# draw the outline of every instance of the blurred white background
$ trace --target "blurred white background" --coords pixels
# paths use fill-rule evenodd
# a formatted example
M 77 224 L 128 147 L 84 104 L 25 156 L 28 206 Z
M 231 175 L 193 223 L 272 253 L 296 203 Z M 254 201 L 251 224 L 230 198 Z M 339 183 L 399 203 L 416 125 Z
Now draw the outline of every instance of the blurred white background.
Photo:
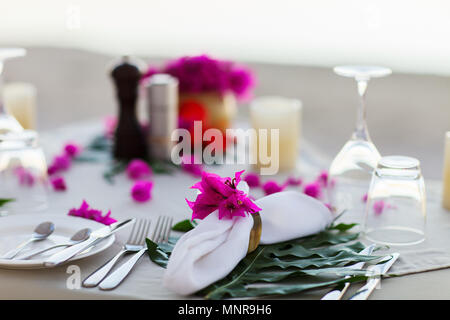
M 450 74 L 450 40 L 450 0 L 440 0 L 263 0 L 132 0 L 122 1 L 100 0 L 48 0 L 34 1 L 19 0 L 9 1 L 5 0 L 0 3 L 0 42 L 28 46 L 45 46 L 74 47 L 115 54 L 128 53 L 167 57 L 206 52 L 218 56 L 248 61 L 319 66 L 332 66 L 345 63 L 378 64 L 390 66 L 397 72 L 409 72 L 439 74 Z
M 368 123 L 372 138 L 382 155 L 398 154 L 416 157 L 421 160 L 425 178 L 442 178 L 444 135 L 450 128 L 450 0 L 444 0 L 235 0 L 140 0 L 115 1 L 97 0 L 1 0 L 0 5 L 0 46 L 25 46 L 28 51 L 27 56 L 9 61 L 5 67 L 5 82 L 26 81 L 37 87 L 38 129 L 45 130 L 63 126 L 68 123 L 116 113 L 116 105 L 107 67 L 111 60 L 124 53 L 137 55 L 150 64 L 160 65 L 167 58 L 205 53 L 220 58 L 245 62 L 255 71 L 257 78 L 255 96 L 274 95 L 297 98 L 303 101 L 303 136 L 332 160 L 353 130 L 358 102 L 354 80 L 336 76 L 330 68 L 343 64 L 372 64 L 393 68 L 393 75 L 370 82 L 368 92 Z M 240 116 L 245 117 L 247 109 L 245 105 L 240 108 Z

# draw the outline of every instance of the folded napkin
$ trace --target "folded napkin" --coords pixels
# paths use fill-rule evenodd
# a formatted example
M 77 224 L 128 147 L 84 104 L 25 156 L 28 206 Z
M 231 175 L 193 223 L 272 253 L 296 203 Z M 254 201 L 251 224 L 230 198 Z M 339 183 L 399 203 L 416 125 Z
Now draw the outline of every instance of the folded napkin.
M 272 194 L 254 201 L 262 209 L 260 213 L 262 224 L 261 244 L 270 244 L 307 236 L 317 233 L 326 228 L 331 222 L 333 218 L 332 214 L 328 208 L 321 202 L 305 194 L 293 191 L 286 191 Z
M 230 219 L 219 219 L 217 210 L 201 221 L 197 227 L 182 236 L 178 241 L 170 257 L 163 279 L 164 286 L 180 295 L 188 295 L 202 289 L 229 274 L 235 267 L 247 254 L 250 232 L 253 226 L 253 218 L 249 215 L 245 217 L 234 217 Z M 332 220 L 332 215 L 329 209 L 316 199 L 294 191 L 278 192 L 262 198 L 254 202 L 262 209 L 260 213 L 262 224 L 261 244 L 269 244 L 306 236 L 316 233 L 324 229 Z

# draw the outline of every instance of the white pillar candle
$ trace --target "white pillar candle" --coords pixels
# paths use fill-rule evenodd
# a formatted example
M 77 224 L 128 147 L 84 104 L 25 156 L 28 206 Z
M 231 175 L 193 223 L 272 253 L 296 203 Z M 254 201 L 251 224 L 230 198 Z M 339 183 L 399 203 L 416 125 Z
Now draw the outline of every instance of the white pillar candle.
M 3 89 L 3 98 L 4 104 L 8 112 L 16 118 L 18 122 L 22 125 L 24 129 L 35 129 L 36 125 L 35 119 L 36 107 L 36 89 L 33 85 L 29 83 L 16 82 L 14 83 L 10 83 L 5 85 Z
M 450 131 L 448 131 L 447 133 L 446 131 L 445 142 L 444 160 L 443 181 L 443 193 L 442 197 L 443 197 L 442 203 L 444 208 L 448 210 L 450 210 Z
M 250 106 L 250 114 L 252 126 L 256 131 L 258 137 L 258 130 L 261 129 L 268 129 L 267 149 L 269 153 L 271 149 L 270 142 L 270 129 L 279 129 L 279 149 L 278 154 L 269 155 L 273 162 L 278 160 L 280 171 L 287 171 L 295 169 L 299 153 L 299 144 L 301 132 L 301 111 L 302 105 L 300 100 L 273 96 L 256 98 Z M 253 157 L 257 160 L 256 167 L 260 168 L 268 166 L 261 159 L 260 155 Z M 257 148 L 252 149 L 258 153 L 262 146 L 262 141 L 258 138 Z

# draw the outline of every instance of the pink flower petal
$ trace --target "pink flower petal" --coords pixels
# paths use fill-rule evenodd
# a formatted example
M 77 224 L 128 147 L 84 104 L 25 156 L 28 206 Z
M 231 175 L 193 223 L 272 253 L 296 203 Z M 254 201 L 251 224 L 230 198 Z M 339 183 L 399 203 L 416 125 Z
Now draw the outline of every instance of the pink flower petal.
M 284 188 L 285 187 L 280 185 L 275 181 L 270 180 L 263 184 L 262 188 L 266 195 L 268 195 L 282 191 Z
M 230 219 L 236 216 L 244 216 L 248 213 L 254 213 L 261 210 L 245 193 L 237 188 L 243 171 L 236 172 L 234 179 L 228 178 L 223 178 L 215 174 L 204 172 L 202 174 L 202 180 L 194 185 L 193 188 L 200 190 L 201 193 L 197 195 L 196 201 L 192 202 L 186 199 L 188 205 L 192 210 L 192 219 L 203 219 L 217 209 L 219 213 L 219 219 L 225 218 Z
M 151 192 L 153 187 L 153 183 L 150 181 L 137 181 L 133 186 L 131 190 L 131 195 L 134 200 L 138 202 L 145 202 L 151 199 Z
M 185 172 L 189 173 L 194 176 L 199 177 L 201 176 L 204 169 L 202 164 L 198 164 L 196 163 L 194 155 L 189 156 L 191 157 L 185 156 L 183 156 L 182 159 L 181 167 Z
M 303 182 L 301 178 L 296 178 L 292 176 L 290 177 L 289 177 L 285 183 L 285 185 L 294 186 L 300 186 L 302 183 Z
M 259 187 L 260 185 L 261 184 L 259 175 L 255 173 L 249 173 L 244 177 L 244 181 L 247 182 L 248 186 L 251 187 Z
M 307 184 L 304 188 L 304 193 L 309 196 L 316 198 L 319 198 L 321 194 L 321 187 L 319 183 L 320 182 L 312 182 L 314 183 Z
M 127 174 L 130 179 L 135 180 L 144 178 L 149 177 L 153 174 L 152 170 L 148 164 L 144 161 L 139 159 L 133 159 L 128 165 L 126 169 Z
M 82 149 L 83 148 L 79 145 L 75 143 L 68 143 L 64 146 L 64 150 L 65 154 L 71 158 L 73 158 L 77 156 L 81 153 Z
M 63 177 L 51 177 L 50 180 L 52 186 L 55 191 L 65 191 L 67 188 L 66 183 Z

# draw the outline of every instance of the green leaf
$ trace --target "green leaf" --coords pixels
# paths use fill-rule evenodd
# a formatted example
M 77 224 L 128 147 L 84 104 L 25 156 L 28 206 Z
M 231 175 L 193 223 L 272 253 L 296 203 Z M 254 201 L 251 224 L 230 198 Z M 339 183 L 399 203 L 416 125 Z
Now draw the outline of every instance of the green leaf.
M 0 198 L 0 207 L 6 205 L 4 204 L 11 202 L 16 200 L 12 198 Z
M 185 219 L 175 224 L 172 228 L 173 231 L 186 232 L 187 232 L 193 229 L 197 226 L 197 223 L 194 221 L 187 219 Z
M 114 182 L 114 177 L 119 174 L 125 171 L 127 164 L 126 162 L 122 161 L 115 161 L 111 162 L 107 170 L 104 172 L 103 176 L 109 183 L 113 184 Z
M 304 283 L 274 285 L 253 287 L 251 286 L 231 286 L 210 292 L 205 298 L 210 299 L 220 299 L 226 297 L 240 298 L 245 297 L 252 297 L 274 295 L 284 295 L 302 292 L 308 290 L 329 287 L 339 285 L 346 282 L 350 283 L 364 281 L 369 277 L 361 275 L 357 276 L 351 276 L 350 278 L 344 277 L 329 281 L 308 282 Z
M 160 266 L 164 268 L 166 268 L 169 257 L 169 254 L 168 254 L 156 243 L 147 238 L 146 237 L 147 248 L 148 246 L 148 250 L 147 252 L 151 260 L 152 261 Z
M 227 276 L 196 293 L 208 299 L 217 299 L 229 297 L 252 297 L 270 295 L 283 295 L 323 287 L 333 287 L 347 282 L 367 280 L 367 270 L 357 270 L 347 266 L 352 263 L 373 261 L 379 259 L 379 256 L 360 255 L 359 253 L 365 246 L 360 242 L 355 242 L 359 234 L 339 232 L 339 229 L 329 229 L 315 235 L 290 241 L 268 245 L 261 245 L 253 252 L 247 255 Z M 168 245 L 157 245 L 148 241 L 150 259 L 156 263 L 165 267 L 177 239 L 171 239 Z M 183 227 L 189 220 L 181 221 Z
M 338 225 L 333 225 L 328 228 L 332 230 L 337 230 L 341 232 L 343 232 L 347 231 L 351 229 L 357 225 L 359 224 L 355 223 L 347 224 L 343 223 L 339 223 Z

